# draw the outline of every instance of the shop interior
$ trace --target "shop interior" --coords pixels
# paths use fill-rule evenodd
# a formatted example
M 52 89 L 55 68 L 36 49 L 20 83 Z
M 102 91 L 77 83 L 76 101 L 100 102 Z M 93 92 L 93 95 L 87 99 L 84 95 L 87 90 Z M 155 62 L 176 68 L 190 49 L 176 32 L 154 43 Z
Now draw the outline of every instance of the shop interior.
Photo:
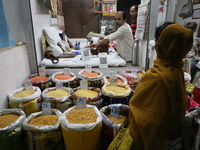
M 130 98 L 134 95 L 134 91 L 145 72 L 153 66 L 156 59 L 155 42 L 155 28 L 165 21 L 168 21 L 180 24 L 193 31 L 193 46 L 189 52 L 183 60 L 184 64 L 184 73 L 186 96 L 191 108 L 198 107 L 193 113 L 186 112 L 185 123 L 182 132 L 175 135 L 175 139 L 171 139 L 171 143 L 168 143 L 170 149 L 180 150 L 184 147 L 189 150 L 200 150 L 200 126 L 199 122 L 200 110 L 200 80 L 199 82 L 200 71 L 200 0 L 92 0 L 22 0 L 18 1 L 6 0 L 0 0 L 0 12 L 1 16 L 0 27 L 0 56 L 1 60 L 0 65 L 1 70 L 0 77 L 1 86 L 0 91 L 0 117 L 4 114 L 17 114 L 20 116 L 14 124 L 5 129 L 0 127 L 1 138 L 0 139 L 0 149 L 8 149 L 15 145 L 17 149 L 71 150 L 78 149 L 83 150 L 90 149 L 99 150 L 120 148 L 120 142 L 117 141 L 117 137 L 121 138 L 126 135 L 128 124 L 128 117 L 123 118 L 118 125 L 107 119 L 107 113 L 114 113 L 122 105 L 128 107 Z M 138 20 L 141 33 L 138 32 L 132 50 L 131 61 L 127 62 L 119 56 L 115 48 L 115 42 L 106 47 L 106 51 L 102 53 L 97 53 L 85 47 L 93 42 L 102 40 L 105 36 L 115 32 L 116 28 L 114 18 L 117 11 L 124 11 L 127 17 L 126 22 L 131 25 L 131 18 L 129 13 L 131 5 L 138 5 Z M 87 126 L 70 126 L 68 122 L 63 116 L 67 116 L 73 108 L 77 107 L 80 109 L 87 107 L 93 109 L 97 116 L 96 122 Z M 28 123 L 36 116 L 47 116 L 51 114 L 54 114 L 50 120 L 54 121 L 55 116 L 61 118 L 51 127 L 46 127 L 38 129 L 36 125 Z M 105 90 L 107 84 L 111 84 L 117 86 L 118 82 L 121 82 L 127 90 L 123 95 L 114 96 Z M 55 48 L 54 44 L 60 49 L 65 51 L 57 58 L 50 59 L 46 57 L 48 49 Z M 14 94 L 22 90 L 29 91 L 34 91 L 28 99 L 15 99 Z M 62 97 L 64 98 L 53 98 L 46 93 L 60 89 L 62 89 L 69 94 Z M 90 90 L 98 95 L 87 97 L 89 94 L 79 96 L 75 94 L 79 89 Z M 127 142 L 126 147 L 121 149 L 130 149 L 131 139 L 127 138 L 122 142 Z M 46 77 L 45 81 L 35 81 L 29 80 L 34 77 Z M 74 47 L 68 51 L 66 44 L 69 40 Z M 55 77 L 62 75 L 70 76 L 70 78 L 63 80 Z M 98 76 L 88 76 L 83 74 L 86 73 L 94 73 Z M 197 126 L 194 130 L 191 124 L 194 120 Z M 10 139 L 14 141 L 12 146 L 8 147 Z M 50 137 L 49 139 L 41 138 L 43 136 Z M 68 119 L 75 117 L 71 114 Z M 193 137 L 192 141 L 186 141 Z M 183 132 L 187 133 L 184 138 Z M 85 114 L 89 112 L 89 110 L 86 110 Z

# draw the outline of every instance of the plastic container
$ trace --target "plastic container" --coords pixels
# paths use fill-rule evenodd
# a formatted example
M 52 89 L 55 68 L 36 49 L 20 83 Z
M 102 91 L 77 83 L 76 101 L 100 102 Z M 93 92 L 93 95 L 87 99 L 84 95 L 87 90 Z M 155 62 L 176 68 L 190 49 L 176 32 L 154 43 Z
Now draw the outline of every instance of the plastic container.
M 53 83 L 50 75 L 46 75 L 47 78 L 48 76 L 48 80 L 44 81 L 32 81 L 29 79 L 40 75 L 39 74 L 39 73 L 36 73 L 31 75 L 27 78 L 31 81 L 32 85 L 32 86 L 36 86 L 40 88 L 42 92 L 45 88 L 52 87 L 56 86 L 53 84 Z
M 61 89 L 69 93 L 69 95 L 64 96 L 60 97 L 58 93 L 58 97 L 49 96 L 48 93 L 48 92 L 53 91 L 57 90 L 56 89 L 56 87 L 50 87 L 52 88 L 47 88 L 42 92 L 42 96 L 43 100 L 49 100 L 51 103 L 51 108 L 54 108 L 60 110 L 62 112 L 63 112 L 73 105 L 71 100 L 71 96 L 70 94 L 71 88 L 64 87 L 62 88 Z
M 70 108 L 63 113 L 61 119 L 61 126 L 65 144 L 67 150 L 97 150 L 99 145 L 100 137 L 102 129 L 102 117 L 100 112 L 97 108 L 96 106 L 88 105 L 85 106 L 88 107 L 93 108 L 96 113 L 98 117 L 97 116 L 96 122 L 87 124 L 70 124 L 66 118 L 66 114 L 72 109 L 76 107 L 75 106 Z
M 87 97 L 87 99 L 86 103 L 91 102 L 95 102 L 99 101 L 102 96 L 102 92 L 101 92 L 100 88 L 92 87 L 90 87 L 87 89 L 95 92 L 97 92 L 97 96 L 95 97 Z M 75 92 L 79 90 L 81 90 L 81 88 L 79 87 L 77 88 L 73 88 L 70 93 L 72 98 L 76 101 L 78 97 Z
M 114 107 L 120 108 L 118 107 L 123 106 L 129 107 L 128 105 L 116 104 L 111 104 L 106 106 L 105 106 L 100 109 L 101 114 L 102 112 L 103 124 L 102 133 L 101 138 L 102 136 L 101 140 L 101 144 L 103 148 L 103 149 L 107 149 L 110 144 L 113 140 L 114 138 L 120 130 L 123 124 L 125 124 L 127 121 L 127 117 L 124 118 L 124 122 L 120 124 L 116 124 L 116 123 L 110 120 L 109 119 L 106 115 L 108 115 L 112 109 L 116 109 Z
M 119 83 L 128 84 L 127 79 L 120 75 L 116 75 L 117 78 Z M 104 76 L 103 77 L 104 84 L 108 84 L 111 82 L 108 81 L 109 77 L 108 75 Z
M 42 115 L 42 111 L 34 113 L 33 113 L 26 118 L 22 124 L 23 128 L 25 132 L 25 138 L 27 150 L 50 150 L 54 148 L 59 145 L 57 145 L 62 139 L 62 133 L 60 127 L 60 117 L 62 114 L 59 110 L 55 109 L 51 109 L 52 115 L 56 115 L 58 118 L 58 120 L 56 124 L 54 125 L 34 126 L 36 125 L 29 124 L 29 120 L 30 121 L 36 117 Z
M 64 72 L 56 72 L 58 73 L 54 73 L 52 76 L 52 80 L 54 83 L 54 84 L 58 83 L 62 83 L 64 87 L 68 87 L 75 88 L 79 86 L 79 84 L 80 86 L 79 81 L 76 77 L 77 77 L 74 73 L 70 72 L 69 75 L 70 76 L 72 77 L 68 79 L 61 80 L 57 78 L 56 79 L 56 75 L 64 75 Z
M 131 88 L 128 86 L 130 85 L 118 83 L 118 86 L 122 86 L 122 87 L 126 88 L 126 92 L 121 94 L 118 94 L 111 91 L 108 91 L 106 88 L 106 86 L 108 86 L 111 84 L 104 84 L 104 86 L 102 88 L 103 97 L 104 101 L 104 105 L 117 104 L 124 104 L 128 105 L 129 103 L 129 101 L 133 94 Z
M 88 87 L 96 87 L 100 88 L 102 84 L 101 80 L 103 79 L 103 73 L 97 70 L 91 70 L 92 73 L 96 73 L 100 75 L 93 77 L 91 77 L 81 74 L 86 71 L 84 70 L 80 70 L 78 74 L 78 77 L 81 79 L 88 80 Z
M 24 87 L 19 88 L 8 94 L 10 108 L 19 108 L 23 110 L 27 116 L 31 114 L 32 113 L 37 112 L 41 110 L 42 99 L 41 95 L 41 91 L 39 87 L 37 87 L 33 86 L 33 91 L 34 89 L 35 93 L 29 96 L 20 98 L 16 98 L 15 99 L 14 94 L 23 90 L 24 90 Z
M 19 115 L 19 118 L 8 126 L 3 128 L 0 128 L 0 149 L 3 150 L 25 150 L 25 143 L 23 135 L 22 127 L 21 125 L 24 120 L 25 120 L 25 116 L 26 116 L 24 112 L 20 109 L 3 109 L 1 110 L 0 111 L 0 115 L 10 114 L 12 114 L 10 113 Z

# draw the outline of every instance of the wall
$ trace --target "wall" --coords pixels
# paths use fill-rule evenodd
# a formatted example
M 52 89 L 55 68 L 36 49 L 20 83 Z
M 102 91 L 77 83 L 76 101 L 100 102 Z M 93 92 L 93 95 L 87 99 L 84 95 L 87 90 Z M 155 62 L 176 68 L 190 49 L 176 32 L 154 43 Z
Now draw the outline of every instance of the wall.
M 22 86 L 25 79 L 31 74 L 37 72 L 37 64 L 36 59 L 34 42 L 32 29 L 32 18 L 30 14 L 30 5 L 29 1 L 25 0 L 16 1 L 10 0 L 0 0 L 1 5 L 0 16 L 1 17 L 0 22 L 1 33 L 7 35 L 7 41 L 9 44 L 4 46 L 0 48 L 0 60 L 1 58 L 0 67 L 1 72 L 0 75 L 0 81 L 1 85 L 0 90 L 0 109 L 4 108 L 8 108 L 8 99 L 7 97 L 9 93 L 18 88 Z M 10 46 L 16 44 L 14 43 L 21 41 L 24 43 L 22 46 Z M 0 35 L 0 42 L 4 36 Z
M 182 24 L 183 25 L 187 23 L 188 22 L 196 22 L 198 24 L 196 30 L 194 32 L 194 36 L 195 38 L 197 34 L 197 30 L 200 25 L 200 19 L 192 19 L 192 16 L 185 18 L 179 17 L 179 15 L 178 15 L 183 5 L 187 3 L 188 0 L 178 0 L 178 2 L 176 8 L 176 12 L 175 19 L 176 23 Z M 193 5 L 193 9 L 195 9 L 200 8 L 200 3 L 198 4 Z
M 37 58 L 37 62 L 38 66 L 39 66 L 42 59 L 42 53 L 41 38 L 40 38 L 43 33 L 43 28 L 46 27 L 50 27 L 51 25 L 51 20 L 49 12 L 49 10 L 44 7 L 44 5 L 37 0 L 32 0 L 31 2 L 30 0 L 31 10 L 32 20 L 33 26 L 33 30 L 35 46 L 36 54 Z
M 25 35 L 23 31 L 24 31 L 23 19 L 22 15 L 21 7 L 19 2 L 14 2 L 11 0 L 0 0 L 1 6 L 2 4 L 2 8 L 0 11 L 2 11 L 1 14 L 1 32 L 0 41 L 4 41 L 0 44 L 0 48 L 11 46 L 15 45 L 16 42 L 23 41 L 24 43 L 25 39 Z M 8 44 L 3 44 L 6 43 Z
M 25 44 L 21 46 L 12 46 L 0 49 L 0 59 L 1 57 L 0 66 L 0 71 L 1 69 L 0 77 L 0 81 L 1 85 L 0 90 L 0 109 L 7 108 L 8 108 L 8 93 L 9 93 L 18 88 L 22 87 L 23 83 L 27 78 L 30 74 L 30 70 L 28 62 L 29 62 L 28 58 L 26 45 Z

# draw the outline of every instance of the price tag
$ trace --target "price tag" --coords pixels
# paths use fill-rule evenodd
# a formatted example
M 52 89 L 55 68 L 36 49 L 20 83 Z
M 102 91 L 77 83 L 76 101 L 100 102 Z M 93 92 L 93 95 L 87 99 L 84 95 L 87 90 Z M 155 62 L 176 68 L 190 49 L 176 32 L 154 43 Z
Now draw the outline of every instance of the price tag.
M 63 83 L 56 82 L 56 89 L 61 89 L 63 87 Z
M 99 53 L 99 68 L 108 68 L 107 57 L 107 53 Z
M 117 86 L 118 85 L 117 82 L 117 77 L 115 76 L 111 76 L 109 77 L 110 79 L 110 85 L 113 86 Z
M 87 90 L 88 88 L 88 80 L 80 80 L 80 88 L 84 90 Z
M 24 86 L 25 90 L 29 91 L 33 91 L 33 89 L 32 84 L 30 80 L 27 80 L 24 82 Z
M 91 74 L 91 70 L 92 66 L 90 64 L 86 64 L 85 67 L 85 72 L 90 72 Z
M 113 71 L 109 71 L 109 76 L 115 76 L 117 74 Z
M 119 115 L 118 107 L 116 106 L 112 106 L 111 109 L 110 116 L 114 118 L 117 118 L 118 120 L 120 113 Z
M 76 109 L 81 109 L 86 108 L 86 102 L 87 98 L 85 97 L 78 97 L 77 100 Z
M 40 67 L 39 70 L 39 76 L 42 77 L 46 77 L 46 71 L 44 67 Z
M 43 115 L 51 115 L 52 114 L 51 111 L 51 103 L 49 101 L 45 101 L 43 102 L 42 103 L 42 111 Z
M 64 75 L 69 76 L 70 74 L 70 68 L 64 68 Z
M 138 70 L 134 69 L 132 71 L 133 74 L 137 75 L 138 74 Z

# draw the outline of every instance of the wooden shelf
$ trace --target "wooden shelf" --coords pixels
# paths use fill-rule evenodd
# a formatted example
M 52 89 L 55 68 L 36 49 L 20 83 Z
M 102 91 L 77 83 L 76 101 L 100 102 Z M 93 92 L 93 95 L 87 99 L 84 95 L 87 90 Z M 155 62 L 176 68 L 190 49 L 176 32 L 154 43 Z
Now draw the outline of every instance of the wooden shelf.
M 98 0 L 94 0 L 94 12 L 97 13 L 102 13 L 102 16 L 115 16 L 117 9 L 117 1 L 115 0 L 104 0 L 100 1 Z M 101 7 L 99 8 L 98 9 L 99 5 L 99 3 Z

